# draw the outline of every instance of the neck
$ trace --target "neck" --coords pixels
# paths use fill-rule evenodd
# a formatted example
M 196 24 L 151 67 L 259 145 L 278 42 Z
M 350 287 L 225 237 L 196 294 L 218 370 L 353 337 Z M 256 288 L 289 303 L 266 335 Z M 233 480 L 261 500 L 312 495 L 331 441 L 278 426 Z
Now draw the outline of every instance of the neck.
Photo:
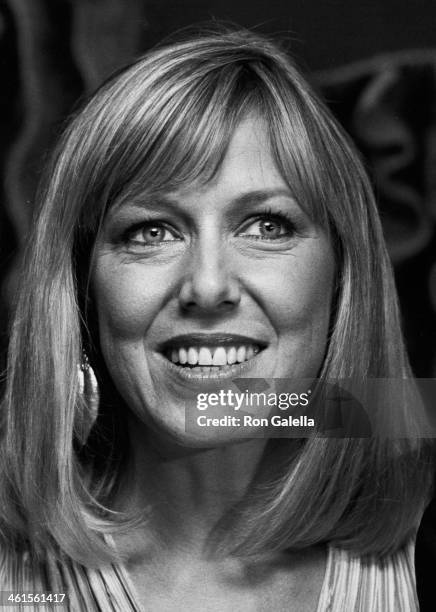
M 130 442 L 133 453 L 130 472 L 130 491 L 123 497 L 129 500 L 129 507 L 146 512 L 148 536 L 167 547 L 196 551 L 204 550 L 208 540 L 217 525 L 231 516 L 231 509 L 242 499 L 254 477 L 265 449 L 265 439 L 247 440 L 214 448 L 185 448 L 175 444 L 162 443 L 142 425 L 132 419 L 129 425 Z

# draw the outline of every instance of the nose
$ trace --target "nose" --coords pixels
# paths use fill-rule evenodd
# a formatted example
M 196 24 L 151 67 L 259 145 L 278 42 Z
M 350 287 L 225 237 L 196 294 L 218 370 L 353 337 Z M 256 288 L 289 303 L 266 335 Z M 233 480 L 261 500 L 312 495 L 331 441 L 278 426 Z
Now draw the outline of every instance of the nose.
M 216 241 L 201 241 L 191 254 L 185 273 L 179 295 L 179 302 L 182 309 L 193 313 L 206 315 L 227 312 L 233 309 L 239 304 L 241 297 L 239 281 L 230 269 L 229 255 L 226 251 L 225 246 Z

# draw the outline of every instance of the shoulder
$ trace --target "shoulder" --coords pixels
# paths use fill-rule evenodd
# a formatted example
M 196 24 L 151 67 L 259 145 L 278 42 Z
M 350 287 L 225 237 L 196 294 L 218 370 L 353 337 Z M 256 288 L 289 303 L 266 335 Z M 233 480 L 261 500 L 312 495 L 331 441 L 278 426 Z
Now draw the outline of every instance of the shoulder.
M 4 547 L 0 547 L 0 590 L 27 591 L 33 591 L 39 584 L 42 588 L 42 578 L 44 573 L 40 563 L 33 561 L 28 551 L 20 552 L 11 551 Z
M 362 557 L 356 556 L 348 551 L 330 547 L 325 580 L 319 603 L 318 612 L 324 612 L 338 610 L 350 610 L 362 612 L 369 610 L 373 612 L 415 612 L 419 610 L 416 593 L 414 562 L 414 541 L 410 540 L 406 546 L 395 553 L 380 559 L 376 556 Z
M 429 610 L 434 610 L 434 602 L 436 598 L 436 498 L 434 498 L 427 508 L 422 519 L 417 536 L 415 562 L 416 560 L 416 574 L 418 594 L 422 611 Z
M 6 551 L 0 547 L 0 591 L 55 593 L 65 593 L 67 598 L 66 608 L 72 612 L 107 610 L 123 610 L 123 612 L 136 612 L 137 609 L 133 603 L 134 599 L 130 592 L 130 588 L 120 568 L 114 565 L 91 569 L 84 566 L 71 559 L 64 557 L 61 561 L 57 555 L 47 552 L 43 560 L 36 559 L 26 552 L 22 553 L 11 551 Z M 37 612 L 41 610 L 39 606 L 26 605 L 26 609 L 30 612 Z M 15 611 L 16 607 L 11 608 L 11 612 Z M 6 606 L 5 612 L 9 610 Z
M 65 571 L 74 564 L 70 561 L 60 562 L 56 555 L 48 550 L 46 550 L 43 556 L 37 556 L 28 551 L 15 551 L 0 546 L 0 590 L 28 591 L 32 592 L 37 591 L 46 591 L 59 590 L 63 586 Z

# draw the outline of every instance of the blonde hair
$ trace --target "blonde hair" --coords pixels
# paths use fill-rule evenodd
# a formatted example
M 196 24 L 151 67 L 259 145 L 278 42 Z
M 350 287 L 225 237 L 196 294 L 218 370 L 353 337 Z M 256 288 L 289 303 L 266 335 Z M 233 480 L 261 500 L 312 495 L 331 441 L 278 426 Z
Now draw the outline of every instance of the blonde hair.
M 127 436 L 115 403 L 105 399 L 104 391 L 110 383 L 100 356 L 89 307 L 87 285 L 93 245 L 108 207 L 137 193 L 173 189 L 196 180 L 210 181 L 219 168 L 236 125 L 250 112 L 265 120 L 276 165 L 299 203 L 330 235 L 336 254 L 336 296 L 331 331 L 322 373 L 326 378 L 404 377 L 411 376 L 402 340 L 392 273 L 370 184 L 351 143 L 288 57 L 277 45 L 244 30 L 204 35 L 155 49 L 108 80 L 69 124 L 52 158 L 39 197 L 40 205 L 27 251 L 9 350 L 7 389 L 3 404 L 3 423 L 0 526 L 4 542 L 8 547 L 28 546 L 39 551 L 51 544 L 78 561 L 91 566 L 115 558 L 101 537 L 102 531 L 132 524 L 109 508 L 128 457 Z M 258 492 L 241 513 L 240 528 L 233 533 L 233 553 L 251 554 L 276 548 L 298 548 L 329 541 L 361 553 L 387 554 L 400 546 L 416 525 L 431 483 L 429 452 L 415 440 L 363 439 L 331 439 L 315 437 L 299 442 L 282 473 L 263 493 Z M 102 386 L 103 395 L 98 419 L 84 448 L 77 443 L 88 415 L 77 384 L 76 368 L 85 347 Z M 399 421 L 411 418 L 406 406 L 397 406 Z

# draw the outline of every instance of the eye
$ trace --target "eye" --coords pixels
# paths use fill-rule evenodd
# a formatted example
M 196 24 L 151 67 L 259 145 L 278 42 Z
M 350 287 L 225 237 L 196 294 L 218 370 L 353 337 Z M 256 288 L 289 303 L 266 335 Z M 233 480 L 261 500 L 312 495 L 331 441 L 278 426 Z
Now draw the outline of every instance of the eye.
M 150 246 L 160 245 L 162 243 L 180 240 L 179 236 L 172 230 L 162 223 L 158 222 L 147 222 L 149 223 L 144 223 L 139 227 L 133 228 L 128 231 L 127 240 L 132 243 Z
M 295 233 L 295 227 L 292 221 L 283 215 L 281 214 L 266 214 L 247 224 L 240 233 L 240 235 L 253 237 L 257 239 L 270 240 L 277 240 L 290 237 Z

